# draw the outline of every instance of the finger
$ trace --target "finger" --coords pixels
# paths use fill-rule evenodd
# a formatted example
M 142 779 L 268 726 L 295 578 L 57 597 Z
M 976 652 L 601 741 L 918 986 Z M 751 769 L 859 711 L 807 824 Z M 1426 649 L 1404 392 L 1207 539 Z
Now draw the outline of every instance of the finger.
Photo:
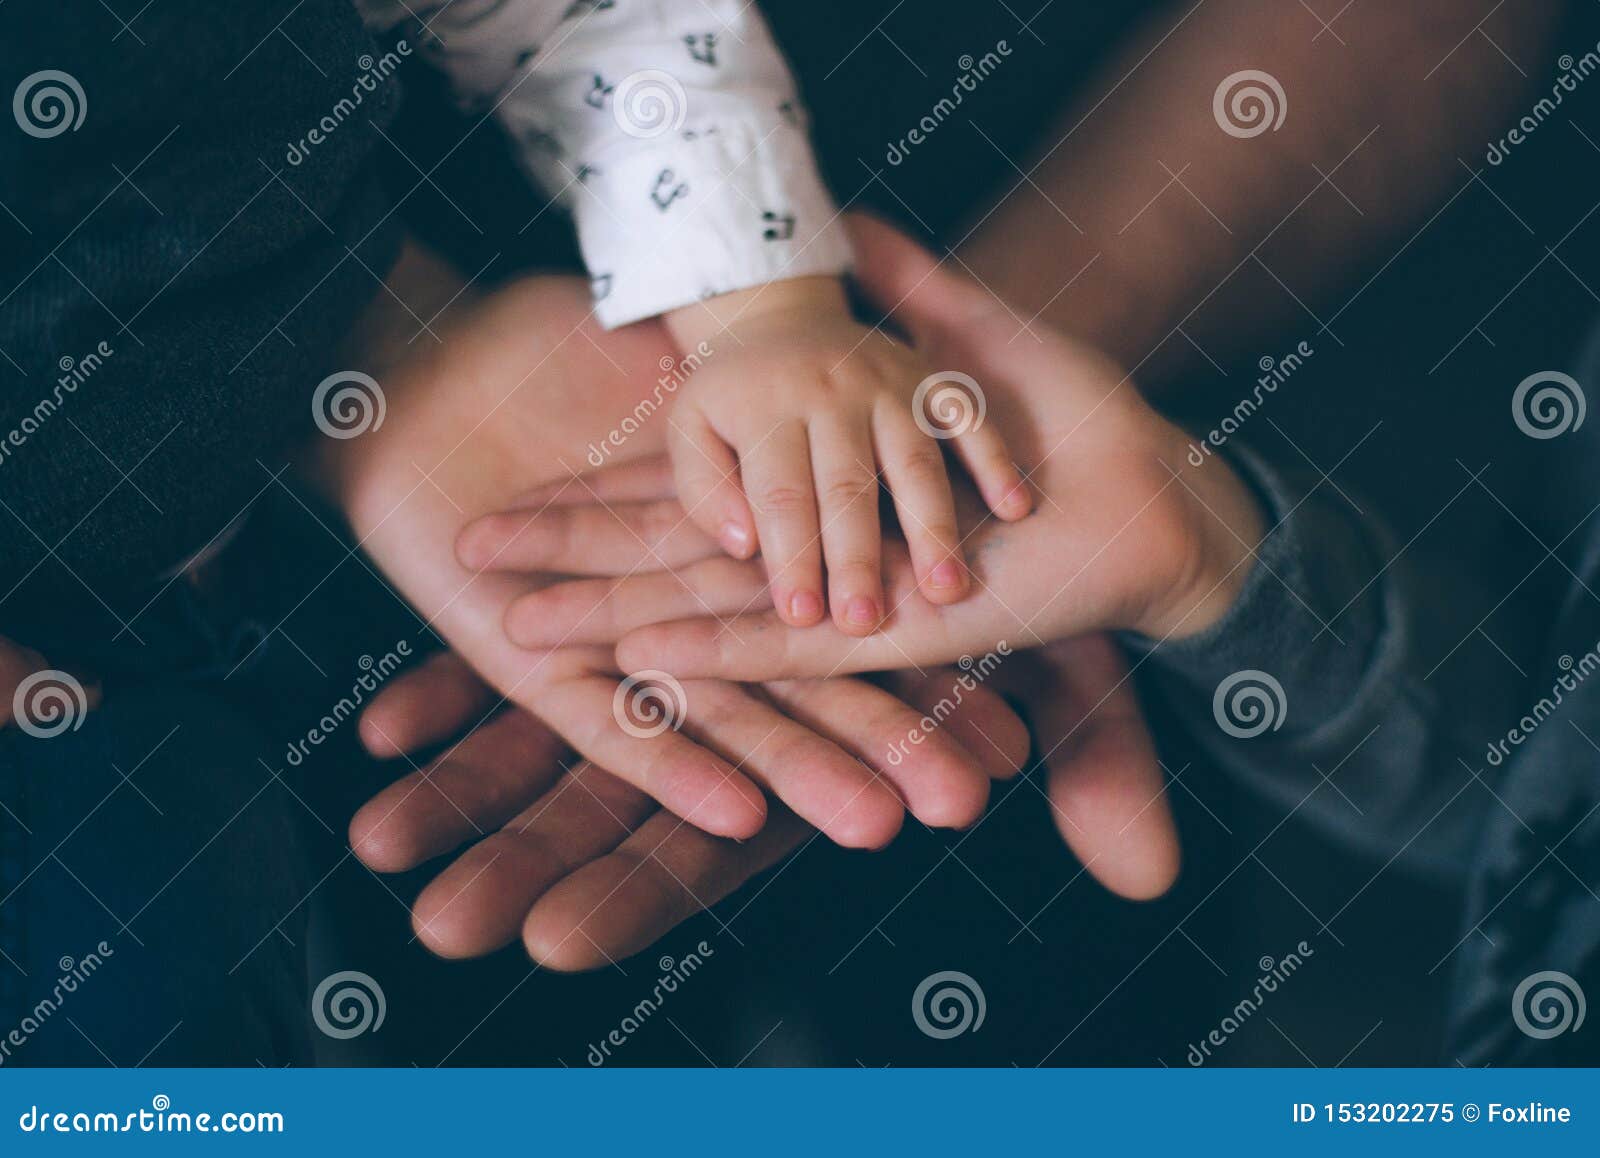
M 481 719 L 501 698 L 453 652 L 443 651 L 426 657 L 420 664 L 390 679 L 360 717 L 358 734 L 367 752 L 375 758 L 388 759 L 439 743 Z
M 755 518 L 759 544 L 773 592 L 773 604 L 782 620 L 794 626 L 809 626 L 823 618 L 822 557 L 815 491 L 806 428 L 798 422 L 784 422 L 753 446 L 742 449 L 741 472 Z
M 1000 308 L 980 286 L 954 274 L 923 247 L 889 224 L 862 213 L 851 213 L 845 218 L 857 256 L 853 276 L 869 303 L 894 316 L 916 338 L 923 338 L 930 329 L 955 326 L 989 315 Z
M 649 502 L 675 497 L 671 463 L 664 454 L 650 458 L 608 467 L 534 488 L 518 495 L 509 506 L 516 508 L 542 508 L 547 506 L 586 505 L 596 502 L 617 503 Z
M 756 524 L 741 483 L 740 462 L 732 449 L 722 440 L 704 414 L 690 406 L 679 405 L 669 415 L 668 441 L 676 493 L 690 519 L 704 534 L 718 542 L 729 555 L 742 559 L 751 557 L 757 549 Z
M 1010 779 L 1020 771 L 1030 754 L 1031 739 L 1026 725 L 999 693 L 974 681 L 987 678 L 981 669 L 988 659 L 987 655 L 975 665 L 933 671 L 924 676 L 907 673 L 893 681 L 892 691 L 928 718 L 939 722 L 940 731 L 957 742 L 977 759 L 987 775 L 994 779 Z
M 586 758 L 647 793 L 663 807 L 711 833 L 742 840 L 759 830 L 765 818 L 766 801 L 759 788 L 727 761 L 678 730 L 695 708 L 694 698 L 683 684 L 662 672 L 651 678 L 631 678 L 625 685 L 606 675 L 578 675 L 549 684 L 537 697 L 537 713 Z
M 835 623 L 847 634 L 863 635 L 875 630 L 883 616 L 882 568 L 878 478 L 869 424 L 864 415 L 858 420 L 836 415 L 814 423 L 810 430 L 810 449 L 818 493 L 822 546 L 827 572 L 829 606 Z
M 988 798 L 989 775 L 970 752 L 938 728 L 921 729 L 922 713 L 882 689 L 857 680 L 781 681 L 764 686 L 783 710 L 808 727 L 827 736 L 861 760 L 872 772 L 893 786 L 912 814 L 931 827 L 965 828 L 980 818 Z
M 740 758 L 738 767 L 825 836 L 844 847 L 874 849 L 887 845 L 899 831 L 905 810 L 895 791 L 860 761 L 814 729 L 795 720 L 739 685 L 720 681 L 697 681 L 687 684 L 695 706 L 685 729 L 707 746 Z
M 1063 837 L 1090 873 L 1112 892 L 1133 899 L 1151 899 L 1164 893 L 1175 880 L 1180 866 L 1179 844 L 1159 762 L 1122 656 L 1108 636 L 1093 635 L 1053 646 L 1047 650 L 1059 679 L 1054 686 L 1038 680 L 1030 704 L 1047 777 L 1050 808 Z
M 530 956 L 545 967 L 564 972 L 599 968 L 643 950 L 683 921 L 720 900 L 798 847 L 810 831 L 795 815 L 776 808 L 767 825 L 753 839 L 739 843 L 713 838 L 662 812 L 652 816 L 613 853 L 581 867 L 545 893 L 527 915 L 522 938 Z
M 962 554 L 953 496 L 944 459 L 937 442 L 919 429 L 912 417 L 891 403 L 879 412 L 874 421 L 874 438 L 922 596 L 937 605 L 958 602 L 969 590 L 968 574 Z
M 1020 471 L 1011 457 L 1003 437 L 994 426 L 985 424 L 976 426 L 950 440 L 955 453 L 976 485 L 987 507 L 999 518 L 1012 521 L 1025 517 L 1033 508 L 1033 497 Z
M 52 668 L 45 656 L 33 649 L 0 636 L 0 729 L 22 712 L 24 726 L 37 725 L 51 734 L 79 719 L 79 712 L 97 709 L 101 700 L 101 687 L 94 679 L 59 668 Z
M 349 825 L 349 837 L 354 854 L 368 867 L 381 872 L 402 872 L 498 828 L 538 796 L 559 773 L 562 746 L 552 732 L 527 712 L 515 710 L 504 713 L 476 730 L 424 768 L 394 782 L 362 806 Z
M 656 808 L 648 796 L 586 762 L 557 780 L 540 798 L 504 826 L 462 853 L 420 893 L 413 905 L 413 927 L 418 938 L 433 952 L 445 958 L 466 958 L 490 953 L 514 941 L 528 913 L 540 896 L 566 876 L 574 865 L 583 865 L 617 848 Z
M 758 562 L 728 559 L 720 554 L 679 571 L 635 575 L 621 579 L 581 580 L 558 583 L 517 598 L 506 611 L 505 628 L 512 641 L 525 648 L 556 647 L 578 644 L 614 645 L 626 632 L 668 619 L 700 616 L 729 617 L 770 606 L 765 576 Z
M 674 499 L 640 503 L 551 507 L 520 512 L 507 511 L 474 520 L 463 529 L 456 542 L 456 555 L 462 565 L 475 570 L 530 571 L 599 576 L 674 569 L 721 553 L 721 548 L 691 521 L 680 504 Z

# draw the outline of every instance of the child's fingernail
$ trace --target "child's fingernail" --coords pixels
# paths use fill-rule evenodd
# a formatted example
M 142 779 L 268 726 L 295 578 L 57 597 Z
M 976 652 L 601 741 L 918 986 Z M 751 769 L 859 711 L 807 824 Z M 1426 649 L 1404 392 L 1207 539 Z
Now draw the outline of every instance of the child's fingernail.
M 851 599 L 847 608 L 847 619 L 853 624 L 865 626 L 870 626 L 878 621 L 878 611 L 875 601 L 865 596 L 858 596 Z
M 815 593 L 808 591 L 799 591 L 792 595 L 790 601 L 790 609 L 792 618 L 803 623 L 811 622 L 822 615 L 823 606 L 820 599 Z
M 961 586 L 961 570 L 958 564 L 952 560 L 947 560 L 935 566 L 929 575 L 929 585 L 936 588 L 952 589 Z
M 730 520 L 722 524 L 720 531 L 720 539 L 726 551 L 741 557 L 748 553 L 750 546 L 750 536 L 748 531 L 744 526 L 734 521 Z

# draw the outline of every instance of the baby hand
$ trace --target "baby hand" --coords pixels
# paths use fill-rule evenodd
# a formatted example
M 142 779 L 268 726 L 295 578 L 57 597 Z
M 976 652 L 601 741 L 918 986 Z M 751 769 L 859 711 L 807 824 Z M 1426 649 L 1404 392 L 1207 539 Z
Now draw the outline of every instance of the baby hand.
M 841 284 L 828 278 L 798 278 L 712 299 L 669 315 L 666 322 L 683 349 L 711 350 L 693 371 L 671 412 L 668 442 L 678 494 L 693 521 L 737 558 L 748 558 L 760 547 L 778 616 L 793 626 L 812 626 L 824 617 L 823 565 L 828 575 L 826 604 L 840 630 L 856 636 L 872 633 L 885 617 L 878 482 L 880 470 L 893 501 L 919 589 L 935 605 L 957 602 L 970 586 L 940 442 L 949 442 L 995 516 L 1011 521 L 1029 514 L 1033 500 L 998 431 L 981 422 L 980 398 L 966 393 L 959 425 L 935 421 L 948 410 L 941 395 L 969 378 L 949 372 L 931 375 L 910 349 L 853 319 Z

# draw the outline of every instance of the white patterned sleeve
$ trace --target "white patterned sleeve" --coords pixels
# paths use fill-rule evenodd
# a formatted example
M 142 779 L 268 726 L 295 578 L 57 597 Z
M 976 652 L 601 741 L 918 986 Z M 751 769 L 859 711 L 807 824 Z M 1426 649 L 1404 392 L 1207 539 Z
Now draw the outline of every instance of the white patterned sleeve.
M 850 265 L 850 249 L 834 201 L 820 178 L 795 83 L 760 13 L 745 0 L 458 0 L 448 7 L 384 0 L 356 0 L 369 24 L 385 28 L 415 15 L 425 23 L 424 51 L 441 66 L 463 102 L 490 109 L 511 135 L 523 165 L 551 197 L 572 212 L 594 291 L 596 315 L 607 328 L 622 325 L 720 294 L 805 275 L 842 275 Z

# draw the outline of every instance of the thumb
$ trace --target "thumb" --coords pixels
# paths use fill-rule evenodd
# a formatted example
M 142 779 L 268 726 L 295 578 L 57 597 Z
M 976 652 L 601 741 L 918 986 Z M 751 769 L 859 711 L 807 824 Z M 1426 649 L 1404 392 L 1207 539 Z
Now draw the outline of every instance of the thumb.
M 1107 636 L 1095 634 L 1043 649 L 1062 687 L 1048 689 L 1031 702 L 1032 720 L 1047 772 L 1047 795 L 1059 832 L 1087 869 L 1110 892 L 1134 900 L 1151 900 L 1165 893 L 1177 876 L 1180 864 L 1179 842 L 1158 759 L 1120 653 Z
M 875 217 L 857 212 L 846 215 L 856 257 L 855 280 L 870 303 L 885 313 L 893 315 L 919 341 L 931 330 L 973 320 L 999 308 L 982 287 L 944 267 L 931 252 L 897 228 Z

